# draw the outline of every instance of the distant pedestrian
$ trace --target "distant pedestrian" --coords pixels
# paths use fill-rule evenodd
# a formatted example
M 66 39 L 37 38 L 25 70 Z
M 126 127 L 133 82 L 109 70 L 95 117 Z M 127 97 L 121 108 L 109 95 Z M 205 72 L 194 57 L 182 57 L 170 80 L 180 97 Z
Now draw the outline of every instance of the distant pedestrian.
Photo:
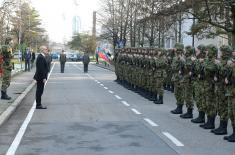
M 31 60 L 31 68 L 33 68 L 34 64 L 36 58 L 35 53 L 36 52 L 32 51 Z
M 48 54 L 48 50 L 46 46 L 41 46 L 40 49 L 41 53 L 38 56 L 36 62 L 36 71 L 34 77 L 34 78 L 37 82 L 36 97 L 36 109 L 47 109 L 47 107 L 43 106 L 41 103 L 41 97 L 43 93 L 44 89 L 44 86 L 47 80 L 48 73 L 49 71 L 48 64 L 46 60 L 46 55 Z
M 48 51 L 46 55 L 45 56 L 46 61 L 48 66 L 48 70 L 50 71 L 51 67 L 52 58 L 50 53 L 48 48 Z
M 59 57 L 61 68 L 61 73 L 64 73 L 65 64 L 66 62 L 66 53 L 65 55 L 64 51 L 63 49 L 61 54 L 60 55 L 60 59 Z
M 29 46 L 27 49 L 26 47 L 25 60 L 25 71 L 30 71 L 31 55 L 31 52 Z
M 89 54 L 88 53 L 84 53 L 83 59 L 84 69 L 84 73 L 87 73 L 88 71 L 88 66 L 90 61 Z

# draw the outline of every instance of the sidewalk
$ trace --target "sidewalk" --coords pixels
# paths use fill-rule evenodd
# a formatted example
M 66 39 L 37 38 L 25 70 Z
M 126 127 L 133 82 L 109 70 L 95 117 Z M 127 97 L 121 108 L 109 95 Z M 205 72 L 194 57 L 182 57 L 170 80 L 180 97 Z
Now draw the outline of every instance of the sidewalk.
M 0 126 L 4 123 L 15 110 L 19 104 L 28 92 L 34 86 L 33 77 L 35 70 L 35 68 L 34 68 L 29 72 L 23 72 L 19 67 L 15 67 L 15 70 L 12 71 L 12 78 L 10 87 L 8 89 L 8 95 L 12 97 L 12 99 L 8 101 L 9 100 L 1 100 L 0 98 Z

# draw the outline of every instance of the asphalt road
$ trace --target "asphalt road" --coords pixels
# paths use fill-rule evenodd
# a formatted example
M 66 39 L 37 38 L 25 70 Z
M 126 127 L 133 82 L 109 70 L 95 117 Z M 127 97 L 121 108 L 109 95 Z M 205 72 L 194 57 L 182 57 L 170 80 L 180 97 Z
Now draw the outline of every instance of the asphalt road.
M 175 115 L 170 114 L 169 111 L 175 108 L 175 100 L 172 93 L 167 92 L 164 97 L 165 105 L 156 105 L 135 93 L 128 90 L 114 82 L 115 78 L 115 74 L 111 71 L 100 68 L 90 64 L 88 74 L 84 74 L 82 70 L 82 64 L 76 63 L 67 63 L 64 75 L 60 73 L 59 64 L 55 64 L 45 89 L 43 97 L 43 104 L 47 106 L 48 110 L 37 110 L 33 111 L 31 119 L 21 140 L 14 140 L 18 132 L 30 110 L 34 102 L 35 88 L 29 93 L 15 113 L 0 129 L 0 154 L 5 154 L 9 150 L 10 146 L 16 146 L 16 155 L 40 154 L 61 155 L 67 154 L 90 155 L 173 155 L 181 154 L 184 155 L 230 155 L 235 153 L 235 144 L 224 141 L 222 136 L 215 136 L 208 131 L 200 128 L 188 120 L 184 120 Z M 11 145 L 17 143 L 18 141 L 19 145 Z M 230 134 L 232 129 L 229 129 Z

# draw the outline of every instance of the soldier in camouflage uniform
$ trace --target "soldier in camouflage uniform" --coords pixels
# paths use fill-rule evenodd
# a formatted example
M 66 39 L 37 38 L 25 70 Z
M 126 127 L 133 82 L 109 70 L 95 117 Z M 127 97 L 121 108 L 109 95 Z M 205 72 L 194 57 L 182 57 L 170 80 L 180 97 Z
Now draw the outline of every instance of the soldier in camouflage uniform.
M 11 96 L 10 98 L 7 94 L 7 89 L 10 85 L 11 79 L 12 63 L 11 65 L 12 51 L 11 46 L 10 46 L 12 42 L 12 40 L 9 36 L 7 39 L 6 37 L 5 45 L 2 46 L 1 49 L 3 57 L 3 75 L 2 80 L 1 95 L 1 99 L 7 100 L 11 100 Z
M 235 142 L 235 58 L 235 52 L 233 52 L 233 57 L 228 61 L 226 66 L 227 70 L 225 80 L 224 80 L 226 87 L 226 95 L 228 106 L 228 114 L 231 121 L 232 126 L 233 130 L 233 133 L 231 135 L 227 136 L 224 137 L 224 140 L 226 140 L 230 142 Z
M 222 135 L 227 134 L 228 115 L 228 112 L 227 99 L 225 95 L 226 93 L 224 82 L 224 80 L 226 75 L 227 69 L 226 70 L 227 61 L 231 58 L 232 54 L 232 50 L 230 46 L 222 46 L 220 47 L 221 55 L 221 60 L 216 60 L 217 68 L 216 77 L 214 78 L 215 84 L 215 90 L 216 104 L 217 112 L 220 117 L 220 124 L 218 128 L 216 129 L 211 130 L 211 132 L 217 135 Z
M 186 104 L 187 110 L 187 112 L 181 115 L 180 116 L 180 117 L 185 119 L 192 118 L 193 116 L 193 105 L 194 107 L 193 100 L 193 87 L 192 74 L 191 70 L 192 66 L 192 61 L 191 59 L 194 53 L 194 50 L 192 46 L 187 46 L 185 49 L 185 57 L 181 66 L 180 74 L 181 73 L 183 77 L 183 79 L 182 84 L 184 88 L 183 90 L 184 92 L 184 100 Z
M 206 46 L 202 45 L 199 45 L 196 50 L 196 58 L 192 58 L 193 64 L 192 69 L 192 73 L 194 81 L 193 85 L 194 93 L 195 96 L 194 97 L 199 114 L 197 118 L 191 120 L 192 123 L 204 123 L 205 121 L 205 109 L 203 109 L 203 105 L 205 102 L 205 97 L 206 95 L 204 91 L 205 90 L 204 85 L 204 65 L 203 67 L 205 57 L 206 55 Z
M 164 80 L 166 77 L 167 76 L 166 73 L 167 60 L 165 54 L 164 56 L 165 52 L 163 49 L 159 49 L 157 54 L 158 54 L 155 60 L 155 69 L 154 74 L 155 82 L 154 86 L 156 90 L 155 92 L 157 93 L 156 96 L 154 103 L 157 104 L 163 104 L 163 98 L 164 92 L 163 88 Z M 158 94 L 158 98 L 157 96 Z
M 175 48 L 175 52 L 176 54 L 174 58 L 171 66 L 172 68 L 173 73 L 172 80 L 174 83 L 174 93 L 176 100 L 176 105 L 177 105 L 176 109 L 172 110 L 171 113 L 176 114 L 182 114 L 182 109 L 184 102 L 184 90 L 183 92 L 184 86 L 183 87 L 182 83 L 183 78 L 180 72 L 182 66 L 182 62 L 181 58 L 184 50 L 184 45 L 179 43 L 176 43 Z
M 206 97 L 206 101 L 204 105 L 203 103 L 203 106 L 207 115 L 207 122 L 199 126 L 205 129 L 214 129 L 215 127 L 216 108 L 215 97 L 215 86 L 214 79 L 216 74 L 215 74 L 217 69 L 216 67 L 215 60 L 217 56 L 218 50 L 214 45 L 208 45 L 207 48 L 207 58 L 204 63 L 204 69 L 205 77 L 204 84 Z
M 166 70 L 167 76 L 165 81 L 166 85 L 166 90 L 173 92 L 174 92 L 174 86 L 172 80 L 172 71 L 171 67 L 172 61 L 174 57 L 174 50 L 170 49 L 166 51 L 167 55 L 166 54 L 167 62 Z

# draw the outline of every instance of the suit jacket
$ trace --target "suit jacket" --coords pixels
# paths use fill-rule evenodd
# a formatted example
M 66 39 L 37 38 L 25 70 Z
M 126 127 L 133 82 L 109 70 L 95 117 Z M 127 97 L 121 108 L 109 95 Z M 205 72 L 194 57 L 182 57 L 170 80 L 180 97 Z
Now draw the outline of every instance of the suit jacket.
M 66 54 L 60 54 L 60 61 L 61 63 L 65 63 L 66 61 Z
M 43 81 L 43 79 L 47 79 L 48 73 L 49 72 L 48 65 L 45 58 L 42 54 L 39 54 L 36 61 L 36 73 L 35 71 L 34 79 L 37 81 Z
M 83 63 L 85 64 L 89 64 L 90 60 L 89 56 L 86 52 L 83 57 Z

